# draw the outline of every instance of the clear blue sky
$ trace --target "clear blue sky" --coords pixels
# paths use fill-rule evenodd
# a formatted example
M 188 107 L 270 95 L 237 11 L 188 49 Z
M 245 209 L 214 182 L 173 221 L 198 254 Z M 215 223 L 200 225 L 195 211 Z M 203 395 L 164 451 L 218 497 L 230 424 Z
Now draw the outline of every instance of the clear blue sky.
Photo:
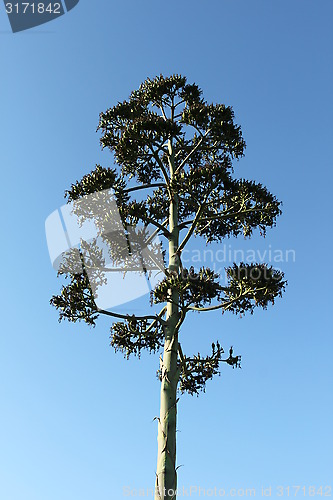
M 152 420 L 159 411 L 159 383 L 155 377 L 158 355 L 127 361 L 109 347 L 109 323 L 103 318 L 94 330 L 83 324 L 58 324 L 56 311 L 49 306 L 49 297 L 61 287 L 50 264 L 44 232 L 45 217 L 64 203 L 63 191 L 99 162 L 110 166 L 111 155 L 100 150 L 96 129 L 99 113 L 123 99 L 149 75 L 181 73 L 201 86 L 207 100 L 232 105 L 247 143 L 246 157 L 236 164 L 236 176 L 259 180 L 283 201 L 283 215 L 264 241 L 257 236 L 250 242 L 227 240 L 234 248 L 296 250 L 296 260 L 280 263 L 289 282 L 286 294 L 273 308 L 241 319 L 227 314 L 194 315 L 184 325 L 182 336 L 187 353 L 208 353 L 211 342 L 218 338 L 226 349 L 232 344 L 243 359 L 242 371 L 223 366 L 222 376 L 208 382 L 206 394 L 180 399 L 178 418 L 179 487 L 224 488 L 251 488 L 272 487 L 271 498 L 277 498 L 277 486 L 324 486 L 332 484 L 333 351 L 332 338 L 332 157 L 333 7 L 331 1 L 186 0 L 161 2 L 142 0 L 81 0 L 77 7 L 56 21 L 26 32 L 12 34 L 4 7 L 0 4 L 0 92 L 2 216 L 1 274 L 2 314 L 0 345 L 0 500 L 117 500 L 123 497 L 123 487 L 153 488 L 157 449 L 157 425 Z

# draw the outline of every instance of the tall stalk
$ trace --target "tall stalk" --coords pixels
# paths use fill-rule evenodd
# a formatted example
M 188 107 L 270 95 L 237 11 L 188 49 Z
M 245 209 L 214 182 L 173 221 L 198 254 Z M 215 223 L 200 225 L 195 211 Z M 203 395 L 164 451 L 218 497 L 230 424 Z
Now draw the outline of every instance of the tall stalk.
M 205 389 L 206 382 L 219 372 L 220 365 L 225 362 L 234 367 L 240 367 L 240 356 L 233 356 L 232 346 L 227 359 L 222 358 L 223 349 L 217 340 L 212 343 L 212 354 L 189 356 L 183 354 L 178 337 L 180 328 L 188 312 L 227 311 L 242 315 L 259 307 L 265 309 L 282 295 L 286 284 L 283 273 L 263 263 L 234 264 L 226 269 L 224 282 L 218 281 L 221 277 L 202 262 L 199 270 L 182 268 L 181 253 L 193 236 L 203 237 L 207 243 L 223 242 L 225 238 L 242 235 L 249 238 L 256 228 L 265 236 L 266 229 L 275 226 L 281 203 L 260 183 L 232 177 L 232 161 L 244 156 L 245 144 L 239 125 L 235 124 L 232 107 L 221 104 L 210 104 L 203 99 L 201 89 L 195 84 L 187 84 L 187 79 L 179 74 L 165 78 L 161 75 L 152 80 L 148 78 L 126 101 L 119 103 L 100 115 L 99 129 L 102 133 L 101 144 L 113 153 L 118 167 L 114 169 L 99 166 L 72 185 L 65 195 L 70 203 L 92 194 L 91 206 L 85 202 L 77 205 L 79 220 L 97 220 L 98 237 L 95 242 L 81 240 L 82 273 L 78 273 L 77 247 L 65 253 L 58 274 L 70 280 L 50 302 L 59 310 L 59 320 L 84 321 L 93 327 L 100 314 L 112 317 L 111 344 L 114 349 L 122 351 L 126 358 L 140 354 L 142 350 L 159 351 L 164 343 L 164 351 L 160 366 L 161 378 L 160 416 L 158 420 L 158 449 L 155 500 L 176 500 L 176 446 L 177 385 L 180 393 L 196 394 Z M 121 269 L 111 269 L 107 262 L 128 262 L 123 248 L 104 232 L 119 215 L 124 228 L 134 227 L 133 238 L 128 230 L 128 244 L 140 250 L 141 223 L 147 230 L 146 248 L 158 234 L 168 240 L 169 258 L 167 274 L 152 290 L 151 303 L 165 305 L 158 314 L 132 315 L 99 308 L 96 293 L 109 272 Z M 119 211 L 117 215 L 107 201 L 105 208 L 96 200 L 95 193 L 112 189 Z M 147 201 L 138 201 L 130 194 L 148 190 Z M 153 250 L 151 254 L 152 270 L 156 264 Z M 140 239 L 134 230 L 138 224 Z M 104 242 L 99 248 L 98 241 Z
M 178 344 L 178 330 L 177 326 L 179 319 L 179 309 L 178 305 L 179 299 L 178 293 L 174 290 L 168 290 L 168 297 L 166 323 L 164 328 L 165 336 L 163 359 L 161 359 L 161 381 L 160 414 L 158 428 L 158 453 L 155 492 L 155 500 L 175 500 L 176 496 L 175 493 L 177 485 L 176 458 L 176 429 L 178 372 L 177 368 Z M 178 198 L 176 194 L 172 194 L 170 202 L 169 217 L 169 229 L 170 233 L 169 242 L 169 265 L 168 269 L 169 273 L 179 273 L 179 260 L 177 252 L 179 244 L 178 213 Z M 174 163 L 172 143 L 173 142 L 169 141 L 169 156 L 170 178 L 172 181 L 174 173 Z

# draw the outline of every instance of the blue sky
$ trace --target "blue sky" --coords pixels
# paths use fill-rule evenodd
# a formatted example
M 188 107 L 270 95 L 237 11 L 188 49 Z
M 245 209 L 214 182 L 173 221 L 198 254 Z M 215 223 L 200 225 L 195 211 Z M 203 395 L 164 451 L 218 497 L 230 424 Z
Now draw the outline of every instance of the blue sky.
M 260 497 L 262 487 L 272 487 L 271 498 L 277 498 L 279 486 L 324 487 L 332 484 L 333 407 L 331 246 L 332 242 L 332 58 L 332 3 L 311 1 L 185 0 L 181 2 L 81 0 L 77 7 L 56 21 L 26 32 L 12 34 L 4 8 L 0 6 L 1 115 L 2 245 L 2 324 L 0 340 L 0 498 L 4 500 L 110 500 L 123 498 L 123 487 L 153 488 L 157 449 L 157 425 L 152 420 L 159 411 L 158 355 L 127 361 L 109 347 L 109 322 L 102 318 L 95 329 L 78 324 L 57 323 L 57 313 L 49 305 L 49 298 L 61 288 L 49 260 L 44 230 L 45 217 L 64 203 L 63 192 L 77 179 L 92 169 L 97 162 L 112 166 L 110 153 L 101 151 L 96 130 L 99 113 L 123 99 L 149 75 L 180 73 L 200 85 L 207 100 L 232 105 L 247 143 L 246 156 L 235 165 L 235 175 L 260 181 L 283 201 L 283 213 L 276 228 L 268 232 L 265 241 L 256 235 L 251 241 L 226 240 L 233 248 L 294 250 L 296 258 L 280 264 L 289 282 L 285 295 L 274 307 L 243 318 L 216 313 L 194 315 L 185 323 L 182 334 L 187 353 L 208 353 L 211 342 L 218 338 L 226 350 L 231 344 L 242 356 L 242 371 L 223 367 L 221 376 L 208 383 L 206 392 L 198 397 L 182 396 L 178 412 L 179 487 L 255 489 Z

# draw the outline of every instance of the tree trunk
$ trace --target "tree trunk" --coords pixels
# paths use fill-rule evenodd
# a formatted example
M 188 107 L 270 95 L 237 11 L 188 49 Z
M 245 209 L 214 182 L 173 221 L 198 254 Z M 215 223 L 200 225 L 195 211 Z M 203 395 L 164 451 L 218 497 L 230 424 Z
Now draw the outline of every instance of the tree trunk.
M 176 428 L 178 375 L 177 364 L 178 338 L 177 324 L 179 320 L 179 311 L 178 302 L 179 298 L 177 292 L 169 290 L 169 298 L 172 300 L 167 303 L 167 313 L 165 331 L 165 338 L 163 358 L 161 361 L 161 385 L 160 416 L 158 426 L 158 453 L 155 492 L 155 500 L 175 500 L 176 496 L 177 481 L 176 462 Z M 179 243 L 178 216 L 178 200 L 175 194 L 170 204 L 169 223 L 169 228 L 171 235 L 169 242 L 169 272 L 179 273 L 179 259 L 176 253 Z M 171 179 L 173 175 L 173 161 L 170 168 Z
M 158 452 L 156 481 L 155 500 L 174 500 L 176 497 L 175 493 L 177 485 L 176 468 L 176 438 L 177 388 L 178 379 L 177 368 L 177 347 L 178 341 L 174 326 L 177 322 L 178 312 L 173 304 L 168 309 L 168 325 L 166 329 L 164 352 L 161 367 L 162 376 L 161 387 L 160 416 L 158 426 Z

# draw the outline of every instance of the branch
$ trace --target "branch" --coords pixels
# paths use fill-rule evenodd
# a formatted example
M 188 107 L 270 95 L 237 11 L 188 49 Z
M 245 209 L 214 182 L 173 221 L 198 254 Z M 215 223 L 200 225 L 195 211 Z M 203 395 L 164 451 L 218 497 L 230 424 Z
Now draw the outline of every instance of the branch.
M 159 105 L 160 108 L 163 116 L 164 120 L 167 121 L 167 117 L 166 116 L 165 111 L 162 105 Z
M 160 231 L 160 229 L 158 227 L 151 235 L 146 242 L 146 246 L 148 246 L 154 239 L 158 234 Z M 169 218 L 166 218 L 162 223 L 161 225 L 164 226 L 169 220 Z
M 97 307 L 96 308 L 96 312 L 109 316 L 121 319 L 128 320 L 134 319 L 135 320 L 149 320 L 151 319 L 160 322 L 163 326 L 165 323 L 165 321 L 161 319 L 159 315 L 160 315 L 164 308 L 162 310 L 159 314 L 154 316 L 150 315 L 142 316 L 129 315 L 125 315 L 109 311 L 104 310 Z
M 271 212 L 272 209 L 269 206 L 268 208 L 252 207 L 252 208 L 232 213 L 228 213 L 226 214 L 222 213 L 212 216 L 207 217 L 200 219 L 200 223 L 202 220 L 203 222 L 207 221 L 212 220 L 229 217 L 234 217 L 248 213 L 259 211 L 260 212 Z
M 244 214 L 258 211 L 261 212 L 270 212 L 272 208 L 266 208 L 252 207 L 251 209 L 247 209 L 245 210 L 232 213 L 217 213 L 216 215 L 205 217 L 202 218 L 197 220 L 197 222 L 205 222 L 212 221 L 217 219 L 221 219 L 231 217 L 236 217 Z M 193 219 L 181 223 L 179 226 L 179 230 L 186 228 L 188 224 L 193 224 L 193 223 L 195 219 Z
M 175 331 L 178 332 L 180 327 L 184 321 L 186 316 L 186 311 L 184 307 L 181 307 L 180 310 L 180 318 L 175 327 Z M 179 308 L 179 305 L 178 306 Z
M 143 220 L 153 225 L 159 229 L 159 231 L 161 231 L 168 239 L 170 236 L 170 232 L 161 224 L 153 219 L 147 217 Z
M 236 297 L 228 301 L 224 301 L 223 303 L 212 306 L 201 308 L 193 306 L 187 306 L 186 309 L 200 312 L 204 312 L 209 311 L 221 309 L 227 310 L 230 306 L 242 298 L 246 297 L 249 293 L 253 292 L 254 291 L 250 288 L 244 290 L 243 292 L 242 287 L 242 286 L 240 283 L 241 289 L 241 293 Z M 263 286 L 265 287 L 256 288 L 256 292 L 264 290 L 268 287 Z
M 223 308 L 226 310 L 235 302 L 241 298 L 241 297 L 246 296 L 246 293 L 251 290 L 249 289 L 235 298 L 217 305 L 201 308 L 193 306 L 187 306 L 186 309 L 195 311 L 204 312 L 208 311 L 217 310 Z
M 164 306 L 160 312 L 155 319 L 145 331 L 144 334 L 149 333 L 151 330 L 161 318 L 165 313 L 167 309 L 167 306 Z M 163 320 L 162 320 L 163 322 L 165 321 Z
M 175 174 L 177 174 L 186 163 L 191 156 L 199 147 L 203 141 L 210 131 L 210 129 L 207 129 L 207 130 L 196 145 L 185 158 L 176 169 Z
M 226 362 L 227 363 L 234 368 L 241 368 L 240 364 L 241 362 L 241 356 L 233 356 L 233 347 L 232 345 L 229 351 L 229 357 L 226 359 L 222 359 L 219 361 L 224 362 Z
M 118 272 L 126 273 L 127 272 L 142 272 L 142 267 L 136 266 L 138 267 L 114 267 L 110 268 L 106 267 L 101 267 L 97 265 L 95 266 L 86 265 L 86 269 L 92 270 L 97 270 L 103 272 L 109 273 Z
M 177 249 L 176 253 L 179 255 L 192 235 L 194 231 L 201 214 L 203 211 L 205 207 L 205 203 L 209 195 L 210 194 L 207 194 L 204 199 L 197 212 L 190 228 L 184 239 Z
M 191 147 L 185 144 L 185 137 L 183 138 L 184 142 L 184 144 L 183 145 L 181 141 L 176 135 L 175 140 L 180 144 L 180 148 L 179 150 L 174 156 L 175 160 L 181 153 L 182 155 L 183 149 L 187 148 L 188 149 Z
M 123 190 L 125 191 L 122 192 L 126 193 L 139 190 L 151 188 L 156 187 L 163 187 L 167 186 L 163 183 L 157 183 L 153 184 L 146 184 L 141 186 L 137 186 Z
M 145 252 L 146 250 L 146 253 L 156 266 L 156 268 L 160 270 L 160 272 L 164 273 L 165 276 L 168 276 L 168 274 L 166 270 L 163 266 L 161 267 L 160 263 L 156 261 L 154 253 L 151 251 L 146 247 Z M 149 269 L 152 270 L 154 269 Z
M 178 353 L 181 361 L 181 365 L 184 369 L 185 373 L 189 376 L 190 376 L 190 372 L 188 371 L 186 361 L 184 357 L 182 349 L 180 344 L 178 341 Z
M 181 99 L 180 101 L 175 104 L 174 103 L 174 108 L 175 108 L 182 104 L 186 102 L 184 99 Z
M 149 147 L 152 153 L 162 172 L 167 188 L 169 195 L 170 199 L 171 197 L 170 187 L 169 178 L 167 172 L 160 158 L 154 149 L 151 143 L 149 143 Z

